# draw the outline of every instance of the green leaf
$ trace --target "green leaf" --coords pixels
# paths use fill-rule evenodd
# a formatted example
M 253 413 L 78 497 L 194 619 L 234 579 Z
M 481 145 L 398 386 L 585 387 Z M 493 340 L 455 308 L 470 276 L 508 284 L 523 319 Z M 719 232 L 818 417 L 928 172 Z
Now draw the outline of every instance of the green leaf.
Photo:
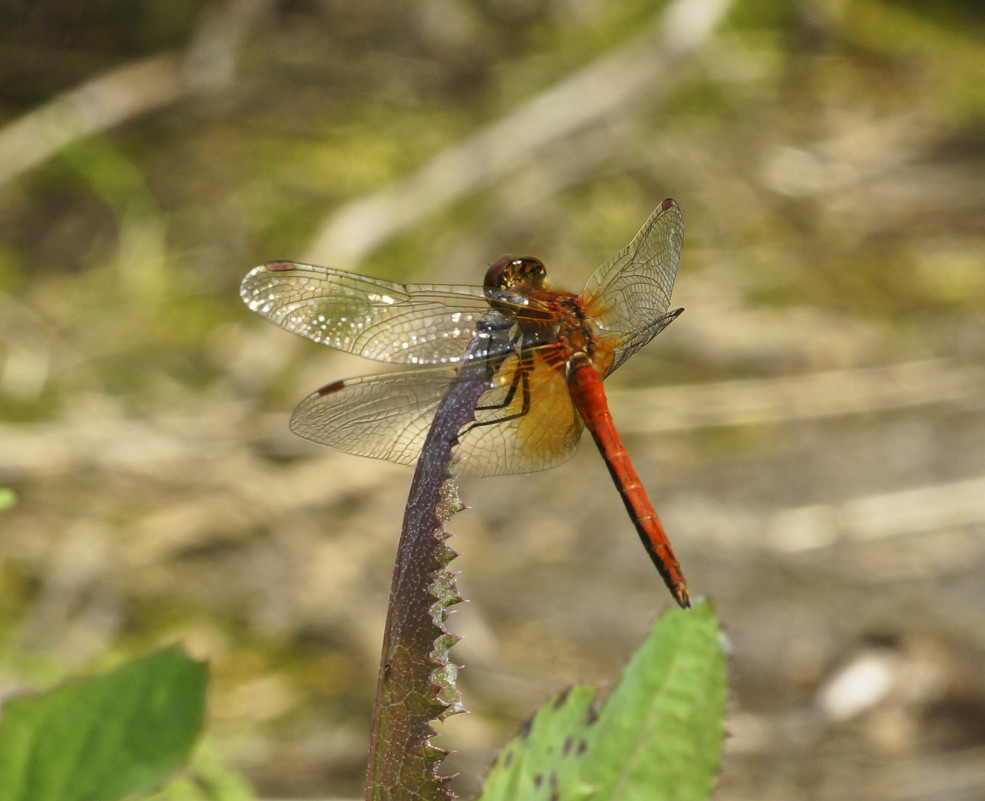
M 505 801 L 509 799 L 567 801 L 590 798 L 594 801 L 702 801 L 709 798 L 719 770 L 726 703 L 725 651 L 710 605 L 703 603 L 688 611 L 673 608 L 659 620 L 626 669 L 619 684 L 597 712 L 596 690 L 581 685 L 550 700 L 499 756 L 490 771 L 480 801 Z
M 578 776 L 578 762 L 586 752 L 588 731 L 597 714 L 594 706 L 598 690 L 587 686 L 576 686 L 555 696 L 542 706 L 535 716 L 505 748 L 494 763 L 487 777 L 480 801 L 536 801 L 554 799 L 578 799 L 591 797 L 591 787 L 581 783 Z
M 5 487 L 0 487 L 0 511 L 2 511 L 13 507 L 17 501 L 17 496 L 13 489 Z
M 727 699 L 724 649 L 711 606 L 704 602 L 691 610 L 673 609 L 662 617 L 627 667 L 624 676 L 607 701 L 591 733 L 582 772 L 586 781 L 598 788 L 598 799 L 645 799 L 649 801 L 702 801 L 710 797 L 719 770 Z
M 190 762 L 176 779 L 169 782 L 156 791 L 148 795 L 141 794 L 137 797 L 146 801 L 256 801 L 257 797 L 246 779 L 224 759 L 209 737 L 204 737 L 195 749 Z
M 13 699 L 4 704 L 0 740 L 0 797 L 7 801 L 105 801 L 158 784 L 185 761 L 202 725 L 207 677 L 204 664 L 193 661 L 177 648 L 171 648 L 103 675 L 73 681 L 45 693 Z

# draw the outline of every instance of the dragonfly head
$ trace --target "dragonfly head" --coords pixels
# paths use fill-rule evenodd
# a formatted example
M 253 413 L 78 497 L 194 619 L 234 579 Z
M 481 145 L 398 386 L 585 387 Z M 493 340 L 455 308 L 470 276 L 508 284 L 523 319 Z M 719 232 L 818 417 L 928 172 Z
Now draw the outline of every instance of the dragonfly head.
M 498 289 L 506 291 L 515 291 L 521 287 L 543 288 L 546 284 L 547 274 L 544 264 L 538 259 L 531 257 L 512 258 L 504 257 L 490 267 L 485 276 L 484 285 L 485 289 Z

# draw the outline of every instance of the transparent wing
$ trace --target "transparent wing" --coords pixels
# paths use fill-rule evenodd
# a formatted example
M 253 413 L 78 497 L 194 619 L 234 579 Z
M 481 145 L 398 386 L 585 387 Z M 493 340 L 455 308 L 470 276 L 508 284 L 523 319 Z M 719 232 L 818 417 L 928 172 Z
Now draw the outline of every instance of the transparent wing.
M 512 355 L 505 360 L 495 377 L 495 386 L 482 396 L 477 404 L 476 423 L 460 436 L 459 454 L 462 462 L 461 472 L 477 476 L 505 475 L 534 472 L 556 466 L 571 457 L 577 448 L 584 425 L 573 404 L 556 348 L 548 347 L 528 349 L 521 357 Z
M 514 355 L 506 358 L 477 404 L 476 422 L 460 433 L 456 473 L 478 476 L 503 475 L 536 471 L 559 464 L 573 454 L 583 429 L 561 374 L 551 368 L 539 352 L 520 359 Z M 291 429 L 302 437 L 351 453 L 409 465 L 416 464 L 436 409 L 452 381 L 461 380 L 458 369 L 437 367 L 358 378 L 330 384 L 307 397 L 296 409 L 291 420 Z M 529 410 L 523 414 L 525 393 L 529 393 Z
M 280 261 L 259 266 L 248 272 L 241 285 L 241 297 L 251 309 L 292 332 L 337 349 L 379 361 L 407 364 L 459 364 L 477 325 L 488 315 L 490 307 L 480 287 L 450 285 L 400 284 L 319 266 Z
M 679 258 L 683 242 L 684 224 L 679 206 L 671 199 L 666 199 L 655 211 L 630 244 L 599 268 L 590 279 L 582 296 L 593 321 L 603 338 L 614 349 L 614 360 L 608 371 L 610 373 L 655 336 L 678 315 L 680 310 L 668 313 Z

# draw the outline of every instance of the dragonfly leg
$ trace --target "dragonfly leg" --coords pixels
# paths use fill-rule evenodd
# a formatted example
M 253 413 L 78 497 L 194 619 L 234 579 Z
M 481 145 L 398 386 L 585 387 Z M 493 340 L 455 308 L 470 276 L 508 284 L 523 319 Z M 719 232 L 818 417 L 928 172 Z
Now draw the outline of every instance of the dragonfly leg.
M 466 432 L 478 427 L 500 423 L 519 418 L 528 414 L 530 407 L 529 372 L 523 369 L 517 369 L 514 373 L 510 386 L 505 397 L 501 403 L 485 406 L 476 406 L 476 411 L 487 411 L 501 409 L 506 409 L 512 405 L 518 389 L 522 392 L 522 402 L 520 410 L 514 413 L 492 419 L 472 422 L 465 430 Z

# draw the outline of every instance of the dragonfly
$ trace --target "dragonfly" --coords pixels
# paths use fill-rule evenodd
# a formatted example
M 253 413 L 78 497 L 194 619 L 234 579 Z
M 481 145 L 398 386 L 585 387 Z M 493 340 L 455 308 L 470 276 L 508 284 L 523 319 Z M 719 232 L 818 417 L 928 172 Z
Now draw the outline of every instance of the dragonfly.
M 377 361 L 412 366 L 404 370 L 333 382 L 312 393 L 294 410 L 289 427 L 300 436 L 347 452 L 410 465 L 416 463 L 438 404 L 454 381 L 481 380 L 488 383 L 476 406 L 475 420 L 459 431 L 455 473 L 484 476 L 527 473 L 552 467 L 572 456 L 586 427 L 596 443 L 645 549 L 679 606 L 691 606 L 686 580 L 667 535 L 616 430 L 603 388 L 604 379 L 657 335 L 684 310 L 668 310 L 683 241 L 684 223 L 676 201 L 665 199 L 631 242 L 595 271 L 580 295 L 549 287 L 545 265 L 535 257 L 502 258 L 488 269 L 483 286 L 398 283 L 325 267 L 279 260 L 253 268 L 242 281 L 241 296 L 249 308 L 292 332 L 331 347 Z M 463 371 L 462 366 L 478 359 L 486 370 Z M 477 337 L 483 337 L 482 347 L 468 347 Z

